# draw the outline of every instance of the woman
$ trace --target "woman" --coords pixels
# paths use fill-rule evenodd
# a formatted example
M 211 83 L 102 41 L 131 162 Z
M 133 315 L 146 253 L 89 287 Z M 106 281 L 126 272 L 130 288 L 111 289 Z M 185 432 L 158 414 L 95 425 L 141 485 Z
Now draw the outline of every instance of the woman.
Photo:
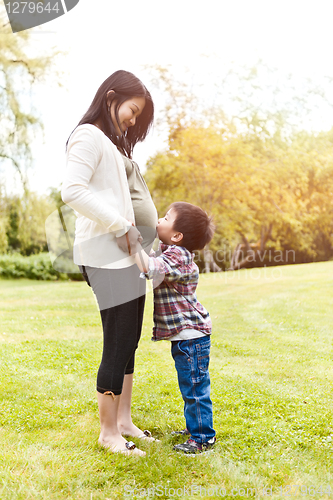
M 77 212 L 74 248 L 74 260 L 94 291 L 99 306 L 103 329 L 103 354 L 97 377 L 97 393 L 101 430 L 98 443 L 112 451 L 143 456 L 145 453 L 126 440 L 123 435 L 153 440 L 148 431 L 143 431 L 134 425 L 131 418 L 131 401 L 135 353 L 141 333 L 145 294 L 145 280 L 139 278 L 139 271 L 131 254 L 131 249 L 139 239 L 147 249 L 154 239 L 157 221 L 157 213 L 146 185 L 137 166 L 131 159 L 133 149 L 136 143 L 145 139 L 153 120 L 154 108 L 150 94 L 143 84 L 131 72 L 117 71 L 104 81 L 98 90 L 88 110 L 72 133 L 67 143 L 67 168 L 62 190 L 62 200 Z

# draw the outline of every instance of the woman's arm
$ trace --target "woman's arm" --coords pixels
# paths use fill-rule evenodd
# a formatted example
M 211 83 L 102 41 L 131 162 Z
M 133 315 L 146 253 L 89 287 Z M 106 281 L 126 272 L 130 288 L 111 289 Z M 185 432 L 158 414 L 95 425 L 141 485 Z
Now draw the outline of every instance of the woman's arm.
M 103 153 L 103 148 L 101 140 L 98 130 L 92 126 L 90 127 L 75 130 L 68 145 L 66 176 L 62 188 L 62 198 L 65 203 L 82 215 L 102 226 L 109 232 L 115 232 L 117 237 L 126 233 L 131 225 L 115 208 L 103 202 L 100 198 L 90 191 L 89 186 L 90 181 L 98 166 Z M 101 191 L 106 188 L 101 186 Z M 117 168 L 115 159 L 115 168 Z

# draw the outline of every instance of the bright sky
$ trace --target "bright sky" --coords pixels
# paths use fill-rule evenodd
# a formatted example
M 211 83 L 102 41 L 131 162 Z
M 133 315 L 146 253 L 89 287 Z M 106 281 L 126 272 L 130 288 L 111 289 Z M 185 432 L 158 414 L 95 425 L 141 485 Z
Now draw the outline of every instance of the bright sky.
M 67 14 L 31 32 L 34 45 L 37 51 L 47 50 L 53 46 L 68 53 L 61 58 L 62 81 L 64 88 L 60 89 L 55 85 L 48 85 L 38 91 L 34 105 L 41 114 L 45 125 L 45 144 L 35 144 L 35 166 L 30 175 L 30 187 L 44 194 L 50 186 L 60 186 L 64 173 L 64 147 L 68 136 L 88 107 L 97 89 L 104 79 L 118 69 L 125 69 L 134 73 L 145 82 L 148 76 L 142 69 L 145 64 L 173 65 L 174 73 L 180 73 L 186 65 L 195 75 L 205 70 L 209 64 L 227 67 L 233 62 L 239 65 L 256 63 L 260 58 L 268 65 L 299 76 L 320 77 L 327 75 L 333 76 L 333 32 L 332 28 L 333 4 L 330 0 L 206 0 L 125 0 L 80 0 L 79 4 Z M 133 157 L 144 171 L 146 159 L 164 145 L 155 130 L 143 144 L 137 145 Z

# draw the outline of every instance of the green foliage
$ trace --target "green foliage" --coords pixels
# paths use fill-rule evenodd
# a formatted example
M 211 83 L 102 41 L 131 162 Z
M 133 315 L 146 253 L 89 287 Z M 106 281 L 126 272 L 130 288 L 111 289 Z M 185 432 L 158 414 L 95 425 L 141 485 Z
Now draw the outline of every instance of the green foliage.
M 1 280 L 0 290 L 1 312 L 0 348 L 2 364 L 0 379 L 1 470 L 0 495 L 2 500 L 124 499 L 125 489 L 162 487 L 161 499 L 178 498 L 165 492 L 164 488 L 218 487 L 227 489 L 226 499 L 304 497 L 329 499 L 332 495 L 325 492 L 330 484 L 333 461 L 333 428 L 331 327 L 333 319 L 332 302 L 332 262 L 201 275 L 197 296 L 210 312 L 213 324 L 210 370 L 217 445 L 212 453 L 195 457 L 187 457 L 173 451 L 172 447 L 183 438 L 171 436 L 171 430 L 184 428 L 183 408 L 169 342 L 151 343 L 152 301 L 148 294 L 142 336 L 136 356 L 132 414 L 134 422 L 143 429 L 149 428 L 162 442 L 149 444 L 134 438 L 135 443 L 148 453 L 144 459 L 112 454 L 98 447 L 99 423 L 95 390 L 96 374 L 101 357 L 102 343 L 100 316 L 92 293 L 86 283 Z M 273 495 L 236 493 L 241 488 L 255 488 L 262 492 L 264 486 L 272 486 Z M 294 488 L 288 494 L 288 485 L 304 485 L 302 494 Z M 183 499 L 201 498 L 198 489 L 196 494 L 184 494 Z M 216 496 L 201 493 L 202 499 Z
M 274 138 L 262 139 L 252 135 L 198 124 L 184 128 L 174 129 L 169 138 L 169 150 L 150 159 L 146 174 L 146 179 L 159 213 L 163 214 L 171 202 L 181 200 L 196 204 L 213 216 L 218 229 L 210 248 L 215 252 L 223 250 L 230 254 L 224 265 L 230 267 L 232 250 L 241 239 L 243 259 L 238 262 L 239 267 L 249 266 L 251 261 L 262 266 L 265 259 L 255 260 L 264 255 L 266 246 L 280 252 L 292 249 L 295 253 L 295 261 L 326 260 L 332 256 L 333 235 L 333 154 L 332 131 L 317 134 L 299 133 L 285 141 L 276 142 Z
M 64 204 L 63 200 L 62 202 L 61 191 L 61 186 L 58 188 L 52 187 L 48 190 L 50 191 L 49 197 L 58 209 L 62 207 Z
M 267 256 L 266 249 L 284 254 L 289 250 L 294 252 L 294 262 L 320 260 L 327 260 L 333 256 L 333 206 L 332 202 L 333 184 L 333 130 L 326 132 L 303 131 L 304 124 L 308 125 L 312 114 L 330 105 L 324 89 L 310 81 L 295 82 L 291 77 L 284 77 L 259 62 L 256 68 L 222 68 L 216 64 L 214 76 L 205 72 L 201 75 L 183 73 L 183 81 L 176 80 L 169 69 L 157 66 L 150 68 L 151 80 L 164 94 L 165 106 L 161 113 L 164 129 L 168 131 L 168 146 L 149 160 L 146 179 L 159 213 L 163 214 L 170 202 L 182 200 L 197 204 L 214 216 L 217 229 L 215 237 L 210 246 L 216 261 L 222 268 L 236 268 L 275 264 Z M 226 255 L 222 262 L 217 255 Z
M 59 277 L 59 273 L 53 269 L 48 253 L 41 253 L 38 255 L 34 255 L 29 257 L 25 257 L 19 254 L 4 255 L 0 256 L 0 276 L 7 278 L 25 278 L 41 280 L 57 280 Z
M 48 250 L 45 232 L 45 222 L 47 218 L 56 208 L 55 202 L 47 196 L 41 196 L 27 190 L 21 195 L 7 195 L 0 191 L 0 203 L 2 207 L 2 213 L 0 219 L 0 245 L 1 253 L 10 252 L 18 252 L 24 255 L 31 255 Z
M 9 224 L 9 219 L 6 200 L 4 199 L 1 187 L 1 184 L 0 186 L 0 254 L 6 252 L 8 247 L 8 235 L 7 235 Z
M 67 279 L 82 280 L 82 276 L 79 272 L 72 274 L 60 273 L 53 268 L 49 254 L 45 252 L 37 255 L 23 256 L 17 253 L 5 255 L 0 255 L 0 278 L 26 278 L 34 280 L 50 280 L 52 281 L 60 279 Z

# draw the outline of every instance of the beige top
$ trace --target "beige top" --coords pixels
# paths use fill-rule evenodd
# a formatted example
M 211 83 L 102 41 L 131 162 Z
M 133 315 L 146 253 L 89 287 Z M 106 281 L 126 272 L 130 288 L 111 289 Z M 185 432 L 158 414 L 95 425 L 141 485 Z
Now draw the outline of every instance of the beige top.
M 145 181 L 136 162 L 124 156 L 123 156 L 133 208 L 135 216 L 135 222 L 144 239 L 142 244 L 143 248 L 149 248 L 152 244 L 156 236 L 156 227 L 158 219 L 157 211 L 156 209 Z
M 129 229 L 131 220 L 137 225 L 144 239 L 143 246 L 147 247 L 154 240 L 157 221 L 157 213 L 145 182 L 136 163 L 123 157 L 119 152 L 116 147 L 100 129 L 90 124 L 85 124 L 77 127 L 70 137 L 67 149 L 67 166 L 65 178 L 62 187 L 62 200 L 76 211 L 77 218 L 75 228 L 75 238 L 73 250 L 75 264 L 101 268 L 119 269 L 127 267 L 135 264 L 134 258 L 125 254 L 117 245 L 116 237 L 124 234 Z
M 117 246 L 116 237 L 125 234 L 131 225 L 130 221 L 135 222 L 133 209 L 123 159 L 116 147 L 101 130 L 90 124 L 84 124 L 76 128 L 72 134 L 68 143 L 66 158 L 67 162 L 66 174 L 62 187 L 62 200 L 76 211 L 77 218 L 75 228 L 75 238 L 73 250 L 75 264 L 101 268 L 107 268 L 116 269 L 128 267 L 135 263 L 134 258 L 127 255 Z

